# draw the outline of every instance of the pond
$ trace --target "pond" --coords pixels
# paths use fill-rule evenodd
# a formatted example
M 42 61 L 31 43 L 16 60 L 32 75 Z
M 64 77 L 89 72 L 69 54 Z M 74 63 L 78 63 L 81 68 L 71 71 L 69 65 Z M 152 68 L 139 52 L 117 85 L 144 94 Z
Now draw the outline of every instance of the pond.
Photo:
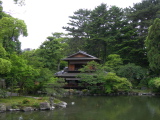
M 63 102 L 64 101 L 68 103 L 67 108 L 59 108 L 52 111 L 43 111 L 23 112 L 12 112 L 0 113 L 0 120 L 159 120 L 160 118 L 160 97 L 152 96 L 153 97 L 147 96 L 87 96 L 79 97 L 71 96 L 69 97 L 63 98 Z

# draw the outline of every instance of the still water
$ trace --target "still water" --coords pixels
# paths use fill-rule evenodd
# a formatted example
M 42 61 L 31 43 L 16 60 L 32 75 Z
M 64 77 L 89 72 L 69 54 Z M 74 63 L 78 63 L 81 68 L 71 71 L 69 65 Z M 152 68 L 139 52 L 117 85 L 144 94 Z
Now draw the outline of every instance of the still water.
M 52 111 L 43 111 L 23 112 L 14 112 L 0 113 L 0 120 L 160 120 L 160 97 L 139 96 L 89 96 L 81 97 L 69 96 L 71 97 L 63 98 L 63 101 L 66 101 L 68 104 L 67 108 L 60 109 L 56 109 Z

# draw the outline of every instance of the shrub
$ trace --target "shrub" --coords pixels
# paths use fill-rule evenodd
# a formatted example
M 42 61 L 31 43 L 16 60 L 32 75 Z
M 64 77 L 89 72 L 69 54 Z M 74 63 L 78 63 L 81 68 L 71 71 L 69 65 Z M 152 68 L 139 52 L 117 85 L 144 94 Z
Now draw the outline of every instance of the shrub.
M 22 101 L 23 104 L 27 104 L 31 102 L 29 101 L 31 100 L 25 99 Z
M 83 89 L 82 91 L 85 95 L 88 91 L 87 89 Z
M 126 91 L 130 90 L 130 89 L 132 86 L 132 84 L 125 78 L 118 77 L 115 73 L 108 73 L 105 77 L 105 85 L 104 83 L 105 92 L 108 93 L 120 91 Z
M 32 104 L 32 107 L 39 108 L 40 106 L 41 105 L 37 102 L 36 102 Z
M 6 91 L 2 89 L 0 89 L 0 96 L 1 98 L 5 98 L 8 97 L 7 91 Z
M 154 78 L 152 78 L 148 83 L 149 87 L 153 89 L 153 91 L 158 92 L 160 92 L 160 78 L 158 77 Z
M 123 66 L 121 66 L 117 72 L 117 74 L 118 76 L 127 78 L 134 86 L 137 86 L 139 84 L 141 80 L 145 78 L 146 74 L 146 70 L 140 66 L 138 66 L 132 63 L 128 63 L 130 64 L 127 64 Z
M 20 103 L 13 103 L 11 107 L 13 108 L 11 109 L 18 109 L 20 105 L 18 104 Z

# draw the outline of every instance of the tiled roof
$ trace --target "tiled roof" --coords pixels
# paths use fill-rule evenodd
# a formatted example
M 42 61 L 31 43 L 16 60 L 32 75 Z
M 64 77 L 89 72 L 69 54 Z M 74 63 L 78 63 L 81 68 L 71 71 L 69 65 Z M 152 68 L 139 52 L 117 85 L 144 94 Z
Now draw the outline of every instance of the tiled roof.
M 86 53 L 87 52 L 82 51 L 78 51 L 78 52 L 71 55 L 66 58 L 62 59 L 63 60 L 100 60 L 96 57 L 91 55 Z M 82 54 L 86 56 L 88 57 L 72 57 L 78 54 Z
M 78 51 L 78 52 L 71 55 L 66 58 L 71 58 L 71 57 L 80 53 L 92 58 L 97 58 L 94 56 L 90 55 L 83 51 Z
M 67 60 L 65 61 L 70 60 L 100 60 L 97 58 L 91 58 L 83 57 L 80 57 L 76 58 L 66 58 L 61 60 Z
M 58 74 L 59 73 L 55 74 L 57 77 L 76 77 L 81 74 L 88 74 L 93 75 L 95 73 L 71 73 L 66 72 L 62 73 Z

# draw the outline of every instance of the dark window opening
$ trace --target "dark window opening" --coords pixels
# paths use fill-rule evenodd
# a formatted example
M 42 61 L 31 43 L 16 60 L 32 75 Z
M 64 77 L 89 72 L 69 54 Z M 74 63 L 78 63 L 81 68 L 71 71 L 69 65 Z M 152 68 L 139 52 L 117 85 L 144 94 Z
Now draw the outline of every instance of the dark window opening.
M 75 70 L 77 71 L 82 68 L 83 68 L 83 64 L 75 64 Z

